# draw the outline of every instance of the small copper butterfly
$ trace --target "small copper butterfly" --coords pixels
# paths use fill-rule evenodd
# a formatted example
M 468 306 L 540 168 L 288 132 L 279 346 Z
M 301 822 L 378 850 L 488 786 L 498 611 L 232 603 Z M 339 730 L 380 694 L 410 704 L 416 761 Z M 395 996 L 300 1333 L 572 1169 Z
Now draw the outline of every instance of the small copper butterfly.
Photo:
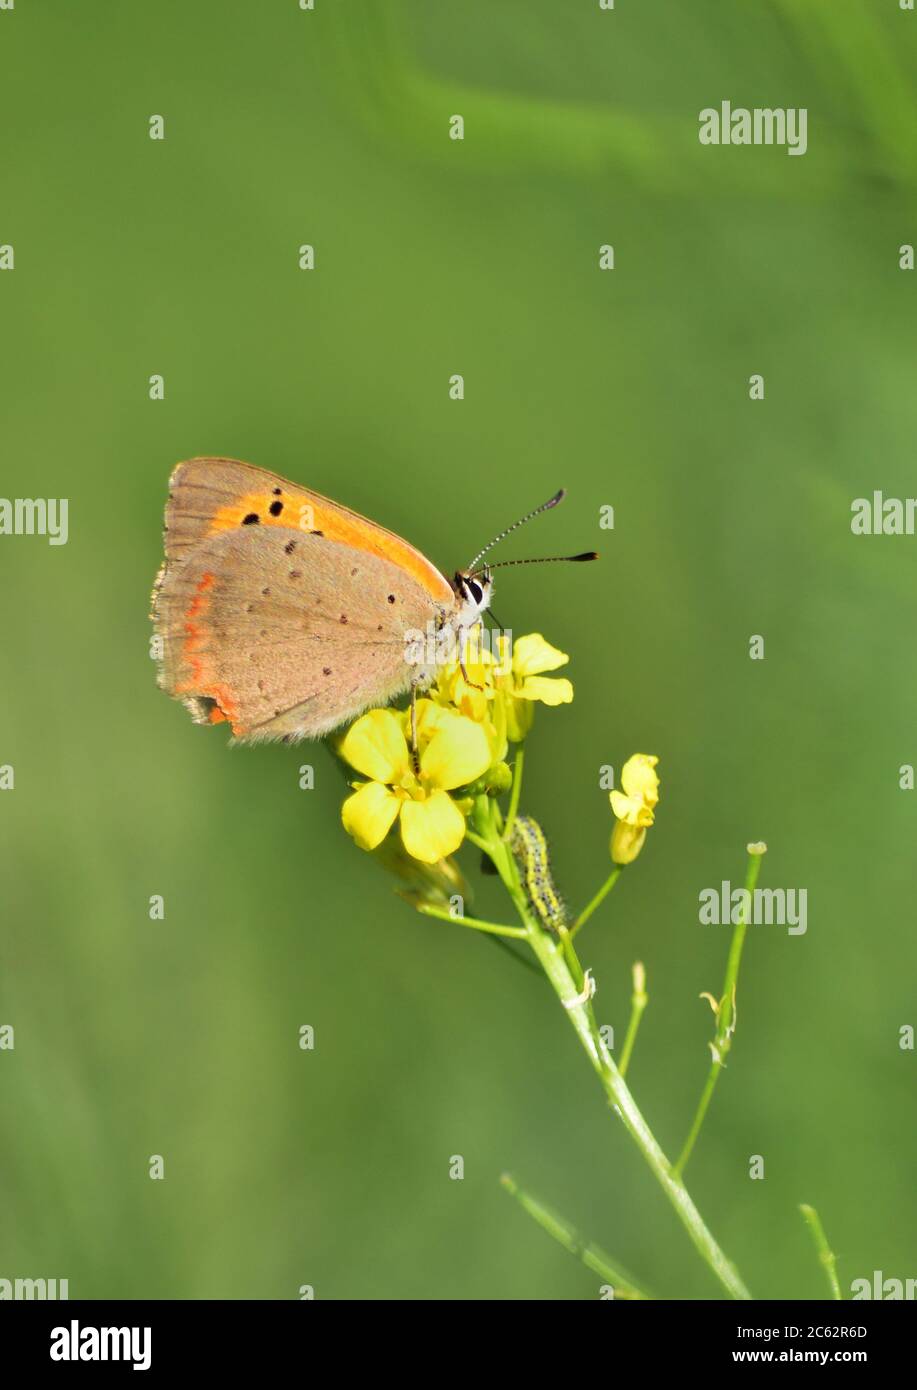
M 197 723 L 229 723 L 235 742 L 322 737 L 371 706 L 384 704 L 430 683 L 435 673 L 423 659 L 411 658 L 411 634 L 432 630 L 459 641 L 489 607 L 495 566 L 476 567 L 493 544 L 532 516 L 557 504 L 562 492 L 502 533 L 450 582 L 409 542 L 342 505 L 259 467 L 227 458 L 195 458 L 178 464 L 171 475 L 165 518 L 165 559 L 154 586 L 152 619 L 161 642 L 159 683 L 170 695 L 183 701 Z M 560 558 L 582 560 L 596 558 L 591 554 Z

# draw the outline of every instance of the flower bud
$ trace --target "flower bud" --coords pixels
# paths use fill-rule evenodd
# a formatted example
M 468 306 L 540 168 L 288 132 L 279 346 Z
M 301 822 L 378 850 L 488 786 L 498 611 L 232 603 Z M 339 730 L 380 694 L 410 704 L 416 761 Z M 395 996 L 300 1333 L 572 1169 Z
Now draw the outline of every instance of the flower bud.
M 511 788 L 513 781 L 513 771 L 506 762 L 499 762 L 492 767 L 485 776 L 487 792 L 492 796 L 497 796 L 506 792 Z
M 634 754 L 624 765 L 621 776 L 623 790 L 614 789 L 610 793 L 611 807 L 617 819 L 611 837 L 610 851 L 613 862 L 622 866 L 632 863 L 642 850 L 647 828 L 654 823 L 655 811 L 659 798 L 659 779 L 655 770 L 659 759 L 656 755 Z
M 617 820 L 612 833 L 610 845 L 610 851 L 613 862 L 621 866 L 626 866 L 633 862 L 639 854 L 643 846 L 646 836 L 646 826 L 635 826 L 623 820 Z

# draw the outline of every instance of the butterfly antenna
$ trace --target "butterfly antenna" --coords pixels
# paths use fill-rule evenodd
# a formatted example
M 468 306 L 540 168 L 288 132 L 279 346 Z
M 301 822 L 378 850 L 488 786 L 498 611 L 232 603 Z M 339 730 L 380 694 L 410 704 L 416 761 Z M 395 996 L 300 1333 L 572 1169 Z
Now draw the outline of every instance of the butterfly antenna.
M 561 502 L 565 495 L 565 489 L 562 488 L 551 498 L 522 517 L 493 538 L 475 557 L 467 567 L 466 574 L 472 573 L 484 555 L 513 532 L 542 513 L 553 508 Z
M 513 559 L 491 564 L 484 567 L 487 571 L 498 568 L 521 565 L 546 563 L 567 562 L 586 562 L 595 560 L 599 558 L 598 553 L 593 551 L 569 556 L 561 556 L 541 557 L 526 559 Z M 471 578 L 481 571 L 467 571 L 467 577 Z

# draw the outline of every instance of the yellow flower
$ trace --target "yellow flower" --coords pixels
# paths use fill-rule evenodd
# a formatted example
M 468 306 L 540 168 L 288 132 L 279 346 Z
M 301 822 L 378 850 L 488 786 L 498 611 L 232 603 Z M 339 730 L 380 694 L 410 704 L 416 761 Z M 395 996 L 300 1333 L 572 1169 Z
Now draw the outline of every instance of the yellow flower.
M 503 673 L 496 674 L 495 682 L 505 707 L 507 736 L 511 741 L 520 742 L 525 738 L 533 723 L 535 700 L 552 707 L 573 701 L 573 686 L 567 678 L 546 678 L 543 673 L 555 670 L 568 663 L 569 657 L 545 641 L 539 633 L 524 635 L 513 644 L 511 666 L 507 671 L 507 638 L 500 637 L 500 667 Z
M 479 629 L 475 628 L 467 634 L 462 650 L 462 660 L 458 655 L 443 664 L 439 672 L 432 697 L 439 703 L 457 709 L 461 714 L 483 726 L 490 742 L 492 763 L 500 763 L 507 754 L 506 713 L 502 700 L 498 699 L 494 683 L 495 657 L 482 641 Z
M 411 717 L 388 709 L 375 709 L 357 719 L 338 744 L 339 755 L 367 778 L 342 805 L 342 824 L 361 848 L 371 850 L 380 844 L 398 818 L 403 846 L 412 857 L 430 865 L 453 853 L 464 839 L 465 821 L 462 812 L 447 792 L 481 777 L 491 764 L 491 750 L 483 727 L 456 713 L 424 700 L 418 702 L 418 750 L 419 772 L 415 772 L 406 733 Z
M 654 812 L 659 799 L 659 779 L 655 769 L 659 759 L 656 755 L 635 754 L 625 763 L 621 773 L 622 791 L 615 789 L 610 792 L 611 807 L 617 819 L 611 836 L 611 857 L 616 864 L 625 865 L 633 862 L 642 849 L 648 827 L 654 823 Z

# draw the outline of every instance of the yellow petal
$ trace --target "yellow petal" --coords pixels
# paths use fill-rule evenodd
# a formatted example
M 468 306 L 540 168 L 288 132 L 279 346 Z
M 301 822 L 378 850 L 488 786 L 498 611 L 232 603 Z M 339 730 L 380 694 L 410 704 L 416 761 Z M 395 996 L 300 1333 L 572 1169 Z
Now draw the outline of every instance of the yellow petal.
M 540 633 L 524 635 L 514 643 L 512 666 L 514 674 L 521 679 L 557 669 L 569 662 L 569 656 L 545 641 Z
M 433 698 L 439 703 L 449 704 L 454 702 L 454 694 L 457 683 L 462 676 L 457 663 L 449 662 L 439 666 L 432 694 Z
M 486 715 L 481 721 L 487 735 L 490 747 L 491 763 L 501 762 L 505 759 L 508 747 L 508 729 L 507 700 L 498 692 L 488 708 Z
M 492 761 L 487 737 L 481 725 L 459 715 L 440 710 L 441 717 L 431 739 L 420 754 L 421 779 L 431 787 L 447 790 L 473 781 L 484 773 Z
M 488 697 L 485 692 L 474 690 L 463 682 L 461 688 L 453 702 L 460 713 L 475 722 L 481 722 L 485 720 L 488 712 Z
M 421 747 L 431 739 L 433 735 L 444 723 L 448 723 L 455 716 L 455 712 L 448 707 L 425 697 L 417 700 L 417 718 L 418 742 Z M 408 737 L 410 733 L 410 714 L 408 710 L 407 723 Z
M 549 706 L 556 706 L 573 701 L 573 687 L 571 682 L 564 678 L 550 678 L 539 676 L 528 676 L 516 692 L 518 698 L 526 700 L 537 700 Z
M 357 719 L 338 744 L 338 753 L 358 771 L 376 782 L 397 783 L 409 768 L 409 754 L 401 719 L 397 713 L 389 709 L 375 709 Z
M 445 791 L 438 790 L 422 801 L 408 801 L 403 804 L 400 824 L 403 843 L 408 853 L 424 863 L 434 863 L 455 851 L 464 839 L 465 823 L 462 814 Z
M 375 849 L 386 836 L 398 813 L 400 801 L 387 787 L 377 782 L 370 782 L 363 785 L 343 803 L 341 813 L 343 826 L 360 847 L 367 850 Z
M 628 796 L 640 798 L 653 808 L 658 802 L 659 779 L 655 769 L 659 759 L 656 755 L 635 754 L 625 763 L 621 773 L 621 784 Z
M 639 826 L 646 827 L 654 823 L 654 817 L 653 810 L 646 804 L 642 798 L 635 796 L 627 796 L 619 790 L 615 789 L 610 792 L 610 800 L 612 809 L 618 820 L 635 827 Z
M 518 743 L 524 741 L 531 728 L 534 721 L 534 704 L 526 701 L 517 699 L 513 693 L 503 693 L 502 697 L 504 709 L 506 735 L 509 741 Z
M 462 664 L 476 681 L 485 674 L 488 668 L 495 664 L 495 659 L 490 647 L 490 638 L 486 637 L 483 629 L 479 624 L 465 632 L 460 651 L 461 661 L 455 664 Z

